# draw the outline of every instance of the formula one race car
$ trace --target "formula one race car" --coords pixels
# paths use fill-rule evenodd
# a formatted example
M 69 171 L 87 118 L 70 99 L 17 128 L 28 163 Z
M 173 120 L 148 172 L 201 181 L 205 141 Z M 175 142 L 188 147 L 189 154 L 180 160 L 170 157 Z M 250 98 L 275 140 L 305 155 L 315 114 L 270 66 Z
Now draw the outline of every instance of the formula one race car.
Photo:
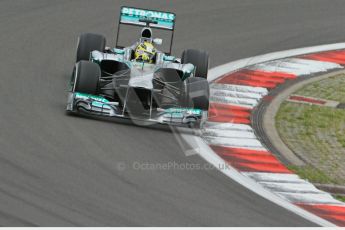
M 67 105 L 67 111 L 72 113 L 131 119 L 133 121 L 144 121 L 145 123 L 197 126 L 203 121 L 207 119 L 207 113 L 209 105 L 209 86 L 207 79 L 209 57 L 205 51 L 190 49 L 184 51 L 181 59 L 171 56 L 171 50 L 175 24 L 175 13 L 163 12 L 127 7 L 121 7 L 116 44 L 116 48 L 106 47 L 106 40 L 104 36 L 90 33 L 82 34 L 78 41 L 76 62 L 72 76 Z M 140 38 L 133 45 L 124 47 L 118 44 L 121 25 L 137 26 L 142 27 Z M 162 39 L 152 37 L 153 29 L 169 31 L 171 40 L 168 52 L 164 52 L 157 50 L 154 45 L 162 45 Z

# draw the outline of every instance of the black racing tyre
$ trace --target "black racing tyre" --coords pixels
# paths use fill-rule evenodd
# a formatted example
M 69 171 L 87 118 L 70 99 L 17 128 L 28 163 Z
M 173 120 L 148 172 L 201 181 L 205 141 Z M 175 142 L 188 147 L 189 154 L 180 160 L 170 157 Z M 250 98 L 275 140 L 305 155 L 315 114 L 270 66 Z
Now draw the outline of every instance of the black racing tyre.
M 76 92 L 84 93 L 89 94 L 93 94 L 93 95 L 97 94 L 98 88 L 99 77 L 101 76 L 101 71 L 99 65 L 95 63 L 88 61 L 81 61 L 76 64 L 74 72 L 74 86 L 73 91 Z
M 186 107 L 191 108 L 200 109 L 206 111 L 208 110 L 209 106 L 209 94 L 210 96 L 209 84 L 207 80 L 203 78 L 197 77 L 192 77 L 187 79 L 186 80 L 185 90 L 185 95 L 182 102 Z
M 105 50 L 106 43 L 106 39 L 103 35 L 88 33 L 84 33 L 79 36 L 78 44 L 77 47 L 76 62 L 78 62 L 82 60 L 89 60 L 90 54 L 92 51 L 96 50 L 102 52 Z
M 181 60 L 182 64 L 186 64 L 189 63 L 193 64 L 196 68 L 196 71 L 195 76 L 207 79 L 209 64 L 209 54 L 205 51 L 192 49 L 188 49 L 183 52 Z

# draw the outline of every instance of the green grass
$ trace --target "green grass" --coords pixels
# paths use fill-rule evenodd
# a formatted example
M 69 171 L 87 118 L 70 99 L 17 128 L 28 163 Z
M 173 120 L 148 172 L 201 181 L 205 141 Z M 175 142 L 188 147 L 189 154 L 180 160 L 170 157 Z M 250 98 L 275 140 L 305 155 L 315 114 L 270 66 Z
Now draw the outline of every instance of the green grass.
M 340 74 L 335 76 L 310 84 L 306 86 L 302 89 L 295 92 L 295 94 L 312 97 L 320 98 L 324 99 L 337 101 L 341 102 L 345 102 L 345 74 Z
M 276 127 L 282 139 L 290 149 L 305 160 L 307 164 L 302 167 L 291 165 L 288 168 L 293 171 L 301 177 L 313 183 L 345 185 L 345 110 L 315 105 L 302 104 L 290 102 L 283 102 L 276 115 Z M 306 86 L 293 94 L 345 102 L 345 75 L 338 75 Z M 345 201 L 345 197 L 336 197 L 340 200 Z
M 341 196 L 337 195 L 336 197 L 335 195 L 335 198 L 343 202 L 345 202 L 345 196 Z
M 314 167 L 310 168 L 295 168 L 296 172 L 304 176 L 311 181 L 321 183 L 325 183 L 321 181 L 326 181 L 338 184 L 345 184 L 345 110 L 313 105 L 300 104 L 291 102 L 283 102 L 276 116 L 276 125 L 279 133 L 282 139 L 287 145 L 291 149 L 298 155 L 307 159 L 308 163 Z M 311 176 L 315 173 L 315 177 Z M 325 176 L 327 176 L 327 181 Z

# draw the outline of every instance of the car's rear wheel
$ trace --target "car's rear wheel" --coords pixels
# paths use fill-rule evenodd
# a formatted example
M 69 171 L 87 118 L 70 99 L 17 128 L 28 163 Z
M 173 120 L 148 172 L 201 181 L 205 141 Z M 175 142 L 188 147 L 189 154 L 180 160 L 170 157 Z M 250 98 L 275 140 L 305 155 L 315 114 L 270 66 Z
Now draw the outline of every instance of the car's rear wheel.
M 205 51 L 192 49 L 188 49 L 183 52 L 181 60 L 182 64 L 186 64 L 189 63 L 193 64 L 196 68 L 195 76 L 198 77 L 207 79 L 209 64 L 209 54 Z
M 88 33 L 84 33 L 79 36 L 78 44 L 77 47 L 76 62 L 78 62 L 82 60 L 89 60 L 90 57 L 90 53 L 95 50 L 102 52 L 105 50 L 106 43 L 106 39 L 103 35 Z
M 187 107 L 190 108 L 200 109 L 206 111 L 208 110 L 209 106 L 209 96 L 210 92 L 209 88 L 209 84 L 207 80 L 203 78 L 197 77 L 194 77 L 186 79 L 186 83 L 184 92 L 184 96 L 182 98 L 182 104 Z
M 99 65 L 95 63 L 88 61 L 81 61 L 76 64 L 74 71 L 74 81 L 73 92 L 77 92 L 89 94 L 97 94 L 98 89 L 98 85 L 99 79 L 101 75 L 101 71 Z

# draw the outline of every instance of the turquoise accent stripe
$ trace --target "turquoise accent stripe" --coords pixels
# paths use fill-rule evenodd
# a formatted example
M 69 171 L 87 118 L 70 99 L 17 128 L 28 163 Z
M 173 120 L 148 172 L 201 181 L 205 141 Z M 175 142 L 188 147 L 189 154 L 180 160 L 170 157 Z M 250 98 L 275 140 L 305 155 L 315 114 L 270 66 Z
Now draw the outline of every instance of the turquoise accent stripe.
M 99 102 L 107 103 L 110 102 L 106 99 L 100 96 L 99 96 L 88 94 L 76 92 L 75 94 L 75 98 L 78 99 L 92 99 Z

